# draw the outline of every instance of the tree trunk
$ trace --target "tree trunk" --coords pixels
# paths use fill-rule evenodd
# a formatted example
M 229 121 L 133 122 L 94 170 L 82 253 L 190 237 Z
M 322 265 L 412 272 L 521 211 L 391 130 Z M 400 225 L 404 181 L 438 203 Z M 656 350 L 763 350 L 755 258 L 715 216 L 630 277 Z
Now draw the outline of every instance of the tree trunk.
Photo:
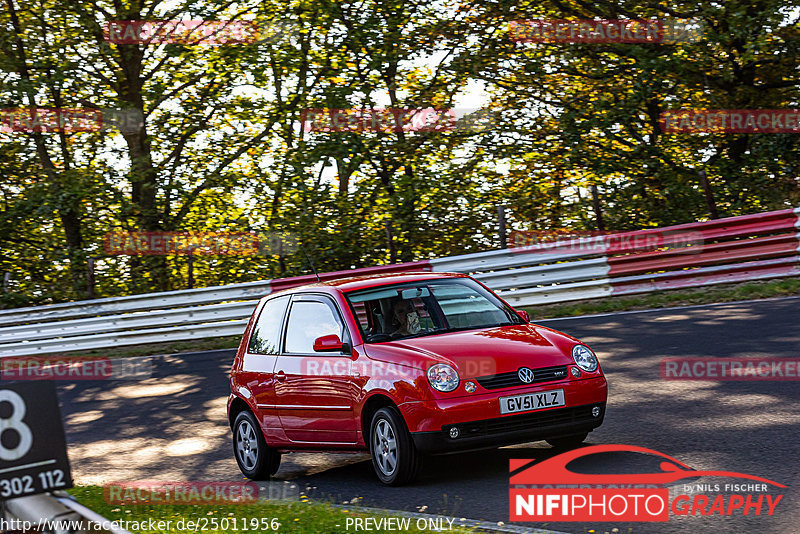
M 605 225 L 602 208 L 601 202 L 597 185 L 593 184 L 591 186 L 591 191 L 593 208 L 595 215 L 595 223 L 598 231 L 605 231 Z
M 392 264 L 396 263 L 397 257 L 393 234 L 392 229 L 392 224 L 390 220 L 385 220 L 384 223 L 386 235 L 387 243 L 387 247 L 389 251 L 390 255 L 390 263 Z
M 700 170 L 698 173 L 704 193 L 704 195 L 710 218 L 713 219 L 718 219 L 718 212 L 712 189 L 705 170 Z
M 123 132 L 131 165 L 129 177 L 131 184 L 131 201 L 136 210 L 135 214 L 137 227 L 143 232 L 151 232 L 164 230 L 156 202 L 158 190 L 158 176 L 153 164 L 150 141 L 146 128 L 146 118 L 144 106 L 142 70 L 143 52 L 137 45 L 122 46 L 120 48 L 120 60 L 123 65 L 122 76 L 118 81 L 118 93 L 121 101 L 125 102 L 128 110 L 134 110 L 142 116 L 142 121 L 137 129 Z M 171 290 L 171 286 L 166 256 L 147 256 L 141 260 L 145 271 L 149 275 L 151 284 L 161 291 Z

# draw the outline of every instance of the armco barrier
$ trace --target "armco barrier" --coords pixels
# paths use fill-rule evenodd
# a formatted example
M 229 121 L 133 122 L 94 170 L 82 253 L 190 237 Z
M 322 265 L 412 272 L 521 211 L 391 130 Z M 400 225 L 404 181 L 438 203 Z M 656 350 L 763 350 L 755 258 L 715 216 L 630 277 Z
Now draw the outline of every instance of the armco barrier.
M 469 272 L 515 306 L 536 305 L 748 280 L 800 276 L 800 208 L 723 219 L 593 237 L 583 240 L 566 240 L 541 245 L 498 250 L 402 264 L 396 264 L 319 274 L 323 281 L 345 277 L 409 271 Z M 0 311 L 0 356 L 33 355 L 169 341 L 240 335 L 258 298 L 269 293 L 316 281 L 314 274 L 297 277 L 195 289 Z
M 0 311 L 0 357 L 11 356 L 40 355 L 93 349 L 240 335 L 259 298 L 270 293 L 316 281 L 314 274 L 297 277 L 195 289 L 137 295 Z M 319 275 L 323 281 L 352 276 L 431 270 L 429 263 L 424 261 L 323 273 Z
M 6 532 L 55 532 L 61 534 L 132 534 L 127 530 L 119 527 L 118 523 L 107 519 L 79 503 L 72 497 L 64 491 L 57 491 L 50 494 L 38 494 L 4 501 L 4 510 L 0 511 L 0 515 L 8 524 L 16 526 L 23 521 L 35 526 L 32 528 L 12 530 Z

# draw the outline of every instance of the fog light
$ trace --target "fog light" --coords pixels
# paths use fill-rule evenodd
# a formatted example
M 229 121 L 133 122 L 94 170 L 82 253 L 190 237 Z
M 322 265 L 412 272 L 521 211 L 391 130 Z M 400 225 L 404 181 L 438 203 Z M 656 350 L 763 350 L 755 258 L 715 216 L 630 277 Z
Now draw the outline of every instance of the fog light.
M 600 407 L 596 406 L 592 408 L 592 414 L 594 417 L 598 417 L 600 414 Z M 451 429 L 451 433 L 452 435 L 452 431 Z
M 471 393 L 475 391 L 476 391 L 476 387 L 475 383 L 469 381 L 465 383 L 465 388 L 466 392 Z
M 454 427 L 452 427 L 449 432 L 450 438 L 456 439 L 459 435 L 459 431 L 458 428 Z
M 573 377 L 578 378 L 581 376 L 581 372 L 579 368 L 577 367 L 571 367 L 570 371 L 573 376 Z

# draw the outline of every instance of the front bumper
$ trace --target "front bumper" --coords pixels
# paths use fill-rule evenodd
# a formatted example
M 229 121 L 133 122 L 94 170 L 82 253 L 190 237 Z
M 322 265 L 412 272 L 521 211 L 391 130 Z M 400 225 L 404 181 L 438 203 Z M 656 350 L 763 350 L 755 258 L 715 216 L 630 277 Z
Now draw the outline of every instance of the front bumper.
M 500 446 L 565 436 L 588 432 L 601 425 L 603 421 L 607 396 L 607 384 L 605 378 L 601 376 L 596 378 L 577 380 L 568 380 L 529 387 L 507 389 L 500 391 L 429 401 L 407 403 L 399 406 L 407 423 L 417 449 L 427 453 L 441 453 Z M 499 397 L 543 391 L 564 389 L 566 405 L 561 407 L 500 416 Z M 451 438 L 449 432 L 452 427 L 458 427 L 459 437 Z M 600 413 L 596 416 L 591 415 L 593 407 L 599 407 Z
M 582 406 L 561 408 L 537 412 L 526 413 L 497 418 L 443 426 L 441 431 L 411 433 L 416 448 L 421 452 L 433 454 L 502 446 L 572 435 L 588 432 L 601 425 L 604 419 L 606 402 L 601 402 Z M 450 438 L 450 429 L 454 427 L 458 428 L 460 435 L 456 438 Z M 597 406 L 601 412 L 596 416 L 592 416 L 592 411 Z

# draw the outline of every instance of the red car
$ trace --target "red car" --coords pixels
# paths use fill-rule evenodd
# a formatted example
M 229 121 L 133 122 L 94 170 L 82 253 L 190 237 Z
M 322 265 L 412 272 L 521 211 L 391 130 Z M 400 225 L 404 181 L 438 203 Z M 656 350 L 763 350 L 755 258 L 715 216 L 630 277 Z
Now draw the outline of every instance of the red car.
M 357 277 L 302 286 L 261 298 L 249 322 L 232 365 L 228 414 L 233 433 L 234 455 L 243 474 L 252 479 L 264 479 L 277 472 L 282 452 L 301 450 L 370 451 L 377 476 L 384 484 L 397 485 L 411 481 L 417 473 L 421 455 L 503 446 L 542 439 L 556 447 L 574 447 L 603 422 L 608 387 L 594 352 L 575 338 L 551 329 L 529 323 L 526 312 L 517 312 L 484 285 L 466 275 L 423 272 Z

